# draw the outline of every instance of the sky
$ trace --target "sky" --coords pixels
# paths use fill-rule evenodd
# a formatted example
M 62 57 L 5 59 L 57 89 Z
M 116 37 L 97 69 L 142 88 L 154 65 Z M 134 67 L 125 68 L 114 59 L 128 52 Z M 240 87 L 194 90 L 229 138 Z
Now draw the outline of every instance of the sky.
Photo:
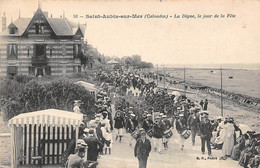
M 83 0 L 54 0 L 42 0 L 41 2 L 43 11 L 48 11 L 54 17 L 60 17 L 65 12 L 66 18 L 73 21 L 87 24 L 87 28 L 85 34 L 85 40 L 96 48 L 104 55 L 121 57 L 136 54 L 142 55 L 142 61 L 147 61 L 156 64 L 208 64 L 239 63 L 245 64 L 254 63 L 260 63 L 260 1 L 248 0 L 212 0 L 208 1 L 196 0 L 162 0 L 162 3 L 158 0 L 146 0 L 140 1 L 130 0 L 126 1 L 118 0 L 107 0 L 101 1 L 93 0 L 89 1 Z M 11 19 L 16 20 L 19 15 L 19 9 L 21 17 L 32 17 L 34 12 L 38 6 L 38 0 L 26 0 L 22 1 L 14 0 L 0 0 L 0 16 L 5 12 L 8 19 L 7 22 L 10 23 Z M 73 18 L 73 15 L 86 16 L 87 14 L 91 15 L 95 14 L 106 15 L 114 14 L 127 15 L 135 14 L 140 15 L 152 14 L 159 15 L 159 14 L 168 15 L 168 19 L 160 18 L 140 19 L 136 18 L 120 19 L 109 19 L 77 18 Z M 193 19 L 182 18 L 182 14 L 191 15 L 212 15 L 213 18 L 208 18 L 204 19 L 200 18 Z M 214 14 L 222 15 L 232 14 L 236 17 L 228 18 L 214 18 Z M 180 16 L 180 18 L 174 18 L 175 14 Z

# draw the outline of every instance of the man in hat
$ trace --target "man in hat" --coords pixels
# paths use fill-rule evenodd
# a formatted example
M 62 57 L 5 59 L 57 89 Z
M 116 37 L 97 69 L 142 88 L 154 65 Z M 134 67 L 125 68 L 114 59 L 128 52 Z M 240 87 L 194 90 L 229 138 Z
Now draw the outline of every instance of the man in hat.
M 203 110 L 207 110 L 208 106 L 208 101 L 209 100 L 205 99 L 203 107 Z
M 155 120 L 153 128 L 153 144 L 154 150 L 159 152 L 159 154 L 162 154 L 162 139 L 164 130 L 161 120 L 160 116 L 157 116 L 155 119 Z
M 124 122 L 124 118 L 121 113 L 120 111 L 117 111 L 115 115 L 114 120 L 115 120 L 114 127 L 116 130 L 117 135 L 116 136 L 116 141 L 119 137 L 119 142 L 121 142 L 123 134 L 123 129 L 125 124 Z
M 139 164 L 139 168 L 146 168 L 147 164 L 147 160 L 149 156 L 149 154 L 151 150 L 151 145 L 150 141 L 146 138 L 146 134 L 145 131 L 142 131 L 141 134 L 141 138 L 138 139 L 135 146 L 134 151 L 134 156 L 138 158 Z
M 184 142 L 185 140 L 182 136 L 182 132 L 187 129 L 187 124 L 184 118 L 184 114 L 182 113 L 180 113 L 176 122 L 176 129 L 180 135 L 181 141 L 181 146 L 182 144 L 181 150 L 185 149 L 184 148 Z
M 85 147 L 79 147 L 76 153 L 74 154 L 70 154 L 67 161 L 67 167 L 70 168 L 79 168 L 83 167 L 84 159 L 83 160 L 85 152 Z
M 165 131 L 170 129 L 171 128 L 171 124 L 169 120 L 168 120 L 166 115 L 163 115 L 162 118 L 162 122 L 164 130 Z M 167 139 L 164 135 L 163 137 L 163 141 L 164 147 L 166 150 L 168 147 L 168 137 Z
M 153 123 L 152 116 L 151 114 L 147 114 L 147 118 L 143 121 L 143 127 L 146 132 L 147 132 L 153 127 Z
M 97 161 L 98 153 L 102 148 L 103 150 L 103 146 L 102 142 L 97 139 L 94 135 L 94 129 L 91 128 L 89 131 L 89 136 L 84 138 L 83 139 L 88 146 L 87 155 L 87 160 L 90 161 Z
M 131 134 L 135 131 L 138 125 L 138 122 L 135 118 L 135 114 L 131 113 L 133 114 L 130 114 L 130 118 L 127 123 L 126 127 L 126 131 L 130 133 Z M 130 137 L 130 141 L 129 145 L 132 146 L 132 142 L 134 139 L 131 135 Z
M 96 136 L 100 142 L 102 142 L 103 145 L 105 141 L 105 137 L 104 139 L 103 134 L 101 128 L 101 122 L 98 122 L 98 123 L 94 131 L 96 134 Z M 100 153 L 102 156 L 103 152 L 103 149 L 104 148 L 100 149 Z
M 202 121 L 200 123 L 200 129 L 201 143 L 202 147 L 201 145 L 201 151 L 203 155 L 205 152 L 205 142 L 207 145 L 208 155 L 211 156 L 211 151 L 210 140 L 212 136 L 213 126 L 211 124 L 209 119 L 208 118 L 208 113 L 204 113 L 203 118 L 202 116 Z
M 191 111 L 191 115 L 188 117 L 187 124 L 188 129 L 192 130 L 191 131 L 192 139 L 192 146 L 194 146 L 195 142 L 196 133 L 197 131 L 197 127 L 199 123 L 199 118 L 196 116 L 195 111 Z

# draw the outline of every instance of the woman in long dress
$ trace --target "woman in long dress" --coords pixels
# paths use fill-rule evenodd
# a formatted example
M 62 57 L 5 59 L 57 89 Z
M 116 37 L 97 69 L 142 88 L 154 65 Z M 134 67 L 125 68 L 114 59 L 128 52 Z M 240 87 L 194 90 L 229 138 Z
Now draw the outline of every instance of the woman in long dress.
M 233 124 L 231 120 L 230 122 L 228 119 L 227 124 L 224 125 L 223 133 L 224 137 L 224 140 L 222 149 L 222 153 L 223 157 L 229 156 L 227 157 L 231 156 L 232 150 L 234 146 L 234 141 L 235 143 L 234 139 L 235 129 Z

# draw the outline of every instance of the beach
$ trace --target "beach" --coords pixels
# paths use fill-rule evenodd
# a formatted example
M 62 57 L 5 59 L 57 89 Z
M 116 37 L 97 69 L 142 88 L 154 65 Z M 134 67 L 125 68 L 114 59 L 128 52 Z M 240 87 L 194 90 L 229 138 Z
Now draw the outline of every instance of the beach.
M 223 90 L 244 95 L 253 97 L 260 98 L 260 70 L 256 70 L 236 69 L 222 69 L 222 78 Z M 185 77 L 186 81 L 194 82 L 202 84 L 202 85 L 220 89 L 221 85 L 221 78 L 220 69 L 201 69 L 189 68 L 185 68 Z M 166 70 L 170 75 L 175 77 L 179 79 L 183 79 L 184 77 L 184 69 L 176 68 L 167 68 Z M 234 77 L 232 79 L 228 78 L 230 77 Z

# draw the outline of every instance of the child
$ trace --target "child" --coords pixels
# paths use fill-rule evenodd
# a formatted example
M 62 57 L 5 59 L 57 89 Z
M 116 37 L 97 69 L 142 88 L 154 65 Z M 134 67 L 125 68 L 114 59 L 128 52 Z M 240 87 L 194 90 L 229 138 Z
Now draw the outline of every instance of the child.
M 104 145 L 104 149 L 103 147 L 104 152 L 102 153 L 107 154 L 107 149 L 109 150 L 109 154 L 111 154 L 112 142 L 112 134 L 109 129 L 106 129 L 105 124 L 106 123 L 101 123 L 101 128 L 103 136 L 105 140 Z

